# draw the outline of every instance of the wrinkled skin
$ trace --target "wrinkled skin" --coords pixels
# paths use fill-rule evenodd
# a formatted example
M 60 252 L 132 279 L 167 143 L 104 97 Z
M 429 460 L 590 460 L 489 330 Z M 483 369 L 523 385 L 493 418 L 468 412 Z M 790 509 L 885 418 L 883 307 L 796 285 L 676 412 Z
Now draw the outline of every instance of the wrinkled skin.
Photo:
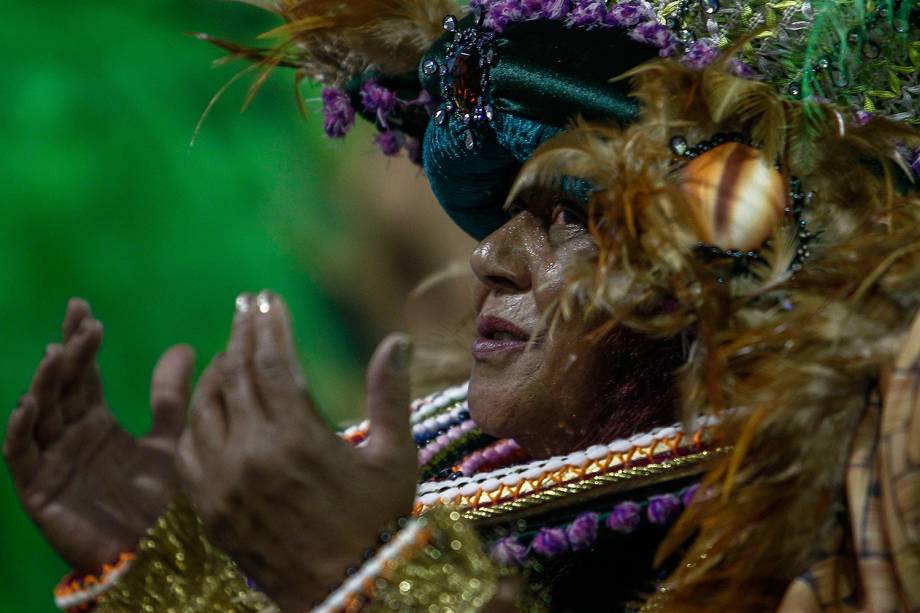
M 367 379 L 367 404 L 373 432 L 366 446 L 355 448 L 342 441 L 320 418 L 306 387 L 294 348 L 286 306 L 279 298 L 263 292 L 253 304 L 246 295 L 240 298 L 228 350 L 211 363 L 196 389 L 190 426 L 180 445 L 179 465 L 185 487 L 213 540 L 285 611 L 303 611 L 343 581 L 347 568 L 361 566 L 363 551 L 376 547 L 379 529 L 411 512 L 417 478 L 416 452 L 408 421 L 408 341 L 395 334 L 383 341 L 369 364 Z
M 118 425 L 105 401 L 95 357 L 102 341 L 102 328 L 84 301 L 75 299 L 69 303 L 63 327 L 63 344 L 50 344 L 37 369 L 30 388 L 11 415 L 4 445 L 4 455 L 21 503 L 48 542 L 77 572 L 98 573 L 104 564 L 114 562 L 122 552 L 132 551 L 140 538 L 177 495 L 178 481 L 173 458 L 185 422 L 194 358 L 191 348 L 179 345 L 166 352 L 155 367 L 151 389 L 153 428 L 147 436 L 136 439 Z
M 295 354 L 287 308 L 278 297 L 265 293 L 240 297 L 228 349 L 208 366 L 195 391 L 189 427 L 182 436 L 177 459 L 180 479 L 214 541 L 237 561 L 243 571 L 286 611 L 302 611 L 340 584 L 348 567 L 360 565 L 364 551 L 375 546 L 380 528 L 410 513 L 417 477 L 416 452 L 409 425 L 405 338 L 395 335 L 385 340 L 372 359 L 367 374 L 367 406 L 373 430 L 367 445 L 354 449 L 339 439 L 317 414 Z M 479 245 L 470 262 L 477 278 L 476 307 L 481 319 L 502 320 L 522 332 L 523 339 L 481 338 L 470 385 L 470 412 L 488 434 L 514 437 L 531 455 L 542 456 L 569 451 L 586 442 L 586 432 L 597 437 L 609 435 L 592 429 L 599 411 L 591 395 L 599 370 L 611 356 L 597 356 L 596 344 L 585 339 L 592 326 L 580 317 L 560 321 L 550 334 L 545 324 L 564 285 L 566 267 L 595 253 L 594 244 L 576 210 L 546 196 L 522 202 L 513 218 Z M 138 537 L 176 492 L 172 458 L 182 421 L 175 410 L 170 428 L 156 426 L 150 443 L 121 435 L 101 398 L 95 366 L 86 356 L 96 351 L 74 348 L 69 362 L 81 366 L 79 378 L 43 363 L 36 377 L 34 401 L 29 400 L 13 416 L 7 439 L 7 460 L 18 479 L 21 497 L 50 542 L 72 564 L 84 569 L 134 547 Z M 77 393 L 75 414 L 96 416 L 78 433 L 79 420 L 63 419 L 51 441 L 118 440 L 100 445 L 114 484 L 143 483 L 158 496 L 130 488 L 129 507 L 138 513 L 131 523 L 105 515 L 114 502 L 93 488 L 93 472 L 80 444 L 48 446 L 35 423 L 53 406 L 65 415 L 62 389 Z M 171 407 L 182 407 L 186 401 L 177 382 L 187 380 L 186 360 L 168 353 L 163 362 L 183 365 L 159 368 L 154 384 L 155 414 L 159 389 L 170 389 Z M 62 488 L 53 475 L 28 480 L 41 452 L 68 466 L 70 488 Z M 47 512 L 60 499 L 92 529 L 81 532 L 59 514 Z M 84 334 L 65 331 L 65 338 Z M 159 431 L 170 431 L 164 443 Z M 157 387 L 158 377 L 170 384 Z
M 566 266 L 580 258 L 587 258 L 596 253 L 596 247 L 583 222 L 566 209 L 535 199 L 509 221 L 480 243 L 471 257 L 471 266 L 477 281 L 474 292 L 475 306 L 479 317 L 498 317 L 514 324 L 528 335 L 529 342 L 510 346 L 505 350 L 482 356 L 475 356 L 469 391 L 470 413 L 483 430 L 495 436 L 513 438 L 530 454 L 539 457 L 567 451 L 581 438 L 586 419 L 588 379 L 591 345 L 584 337 L 588 324 L 579 318 L 558 321 L 551 335 L 549 315 L 564 286 Z
M 598 252 L 579 205 L 557 193 L 542 190 L 517 200 L 514 217 L 480 243 L 471 257 L 471 267 L 476 277 L 475 304 L 479 319 L 497 317 L 510 322 L 525 333 L 527 342 L 505 343 L 503 350 L 476 355 L 468 391 L 471 414 L 482 430 L 494 436 L 512 438 L 533 457 L 544 457 L 628 435 L 673 418 L 674 402 L 669 368 L 677 357 L 671 341 L 653 341 L 621 328 L 599 341 L 593 333 L 599 323 L 577 314 L 552 320 L 571 265 L 593 258 Z

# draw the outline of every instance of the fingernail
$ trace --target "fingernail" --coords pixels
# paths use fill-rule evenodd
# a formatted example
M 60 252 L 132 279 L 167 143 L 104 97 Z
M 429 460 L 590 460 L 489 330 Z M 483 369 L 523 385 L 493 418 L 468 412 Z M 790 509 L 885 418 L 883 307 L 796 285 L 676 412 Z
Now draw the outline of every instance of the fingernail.
M 258 294 L 257 299 L 257 305 L 260 312 L 264 314 L 269 312 L 271 307 L 271 298 L 268 292 L 263 291 Z
M 395 346 L 390 356 L 390 368 L 393 373 L 403 373 L 408 367 L 411 356 L 411 341 L 407 338 L 402 336 L 395 344 Z
M 249 312 L 250 308 L 250 295 L 245 293 L 237 296 L 235 304 L 236 306 L 236 310 L 241 313 L 245 313 Z

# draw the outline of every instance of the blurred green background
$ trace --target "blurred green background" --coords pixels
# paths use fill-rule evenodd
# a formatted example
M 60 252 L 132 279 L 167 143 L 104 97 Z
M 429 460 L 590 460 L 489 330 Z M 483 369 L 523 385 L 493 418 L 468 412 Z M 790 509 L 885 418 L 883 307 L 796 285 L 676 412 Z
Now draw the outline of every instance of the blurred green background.
M 56 340 L 68 296 L 87 297 L 107 329 L 100 361 L 108 398 L 119 419 L 134 433 L 143 433 L 149 424 L 147 398 L 149 375 L 158 355 L 172 342 L 189 342 L 199 351 L 199 370 L 225 342 L 236 293 L 265 287 L 280 291 L 290 302 L 306 366 L 320 403 L 334 420 L 353 415 L 361 396 L 361 365 L 373 340 L 360 325 L 347 325 L 315 273 L 313 254 L 345 240 L 344 222 L 331 201 L 330 173 L 347 158 L 369 153 L 366 142 L 354 145 L 325 140 L 318 114 L 305 123 L 297 115 L 290 78 L 275 76 L 242 118 L 238 111 L 246 86 L 238 84 L 214 109 L 192 149 L 187 146 L 196 122 L 211 96 L 233 75 L 235 69 L 209 70 L 209 64 L 220 52 L 183 34 L 197 29 L 246 42 L 275 22 L 251 7 L 213 0 L 113 2 L 44 3 L 7 1 L 0 38 L 7 52 L 3 80 L 5 112 L 0 113 L 0 196 L 2 200 L 0 279 L 6 295 L 0 303 L 4 350 L 0 353 L 0 401 L 5 417 L 25 390 L 46 343 Z M 50 590 L 67 570 L 44 543 L 17 504 L 6 470 L 0 470 L 0 511 L 5 539 L 0 565 L 0 611 L 54 611 Z M 296 245 L 289 240 L 291 227 L 307 232 Z

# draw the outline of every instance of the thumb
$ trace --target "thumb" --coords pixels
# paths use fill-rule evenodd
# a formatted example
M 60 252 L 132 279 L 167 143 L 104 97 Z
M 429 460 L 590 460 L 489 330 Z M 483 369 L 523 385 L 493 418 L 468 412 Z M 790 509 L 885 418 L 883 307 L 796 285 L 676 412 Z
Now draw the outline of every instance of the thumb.
M 411 433 L 409 418 L 409 386 L 408 367 L 411 351 L 411 343 L 409 338 L 402 334 L 391 334 L 379 345 L 370 361 L 367 373 L 367 399 L 370 424 L 370 436 L 368 442 L 368 452 L 380 459 L 391 461 L 405 457 L 411 457 L 413 462 L 417 451 Z
M 153 372 L 151 388 L 152 427 L 149 436 L 151 438 L 162 438 L 177 442 L 185 428 L 187 421 L 187 409 L 191 392 L 191 383 L 195 360 L 194 350 L 189 345 L 177 345 L 166 351 L 159 360 Z

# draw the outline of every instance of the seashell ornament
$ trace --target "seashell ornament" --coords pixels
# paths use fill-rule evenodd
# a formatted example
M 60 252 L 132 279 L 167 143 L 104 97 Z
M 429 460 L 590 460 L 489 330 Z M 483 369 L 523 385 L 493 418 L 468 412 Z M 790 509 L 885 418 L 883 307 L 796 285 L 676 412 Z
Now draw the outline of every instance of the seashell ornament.
M 694 158 L 683 170 L 683 187 L 691 202 L 696 229 L 702 242 L 725 250 L 749 251 L 759 249 L 783 217 L 787 200 L 787 191 L 785 179 L 758 149 L 741 143 L 729 142 L 718 146 Z

